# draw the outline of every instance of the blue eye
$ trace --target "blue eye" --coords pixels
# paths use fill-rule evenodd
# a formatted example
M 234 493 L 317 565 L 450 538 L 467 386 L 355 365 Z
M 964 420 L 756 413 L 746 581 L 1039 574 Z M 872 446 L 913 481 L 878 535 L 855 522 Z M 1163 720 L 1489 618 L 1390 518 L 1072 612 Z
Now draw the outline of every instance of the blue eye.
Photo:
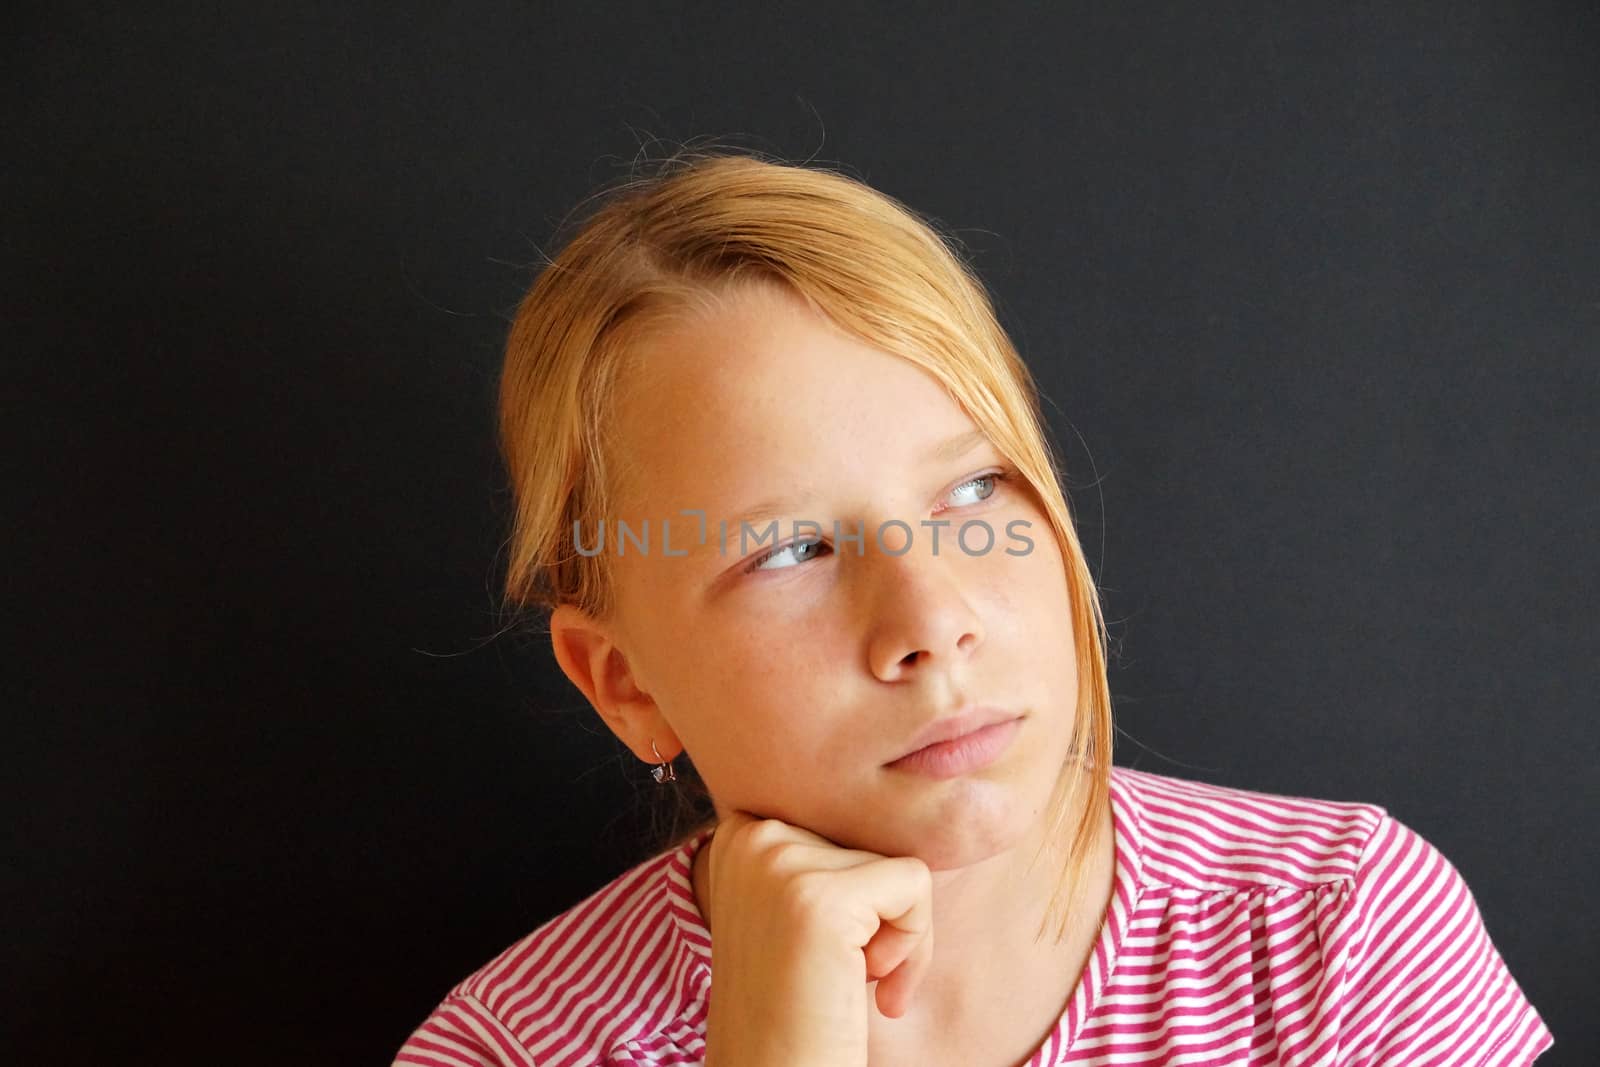
M 996 472 L 979 476 L 970 480 L 955 488 L 951 493 L 956 493 L 974 486 L 988 484 L 988 491 L 979 497 L 979 501 L 990 498 L 997 489 L 999 481 L 1003 480 L 1005 474 Z
M 797 562 L 802 563 L 814 558 L 817 550 L 827 546 L 821 539 L 809 538 L 778 546 L 758 556 L 742 569 L 742 573 L 749 574 L 764 570 L 790 569 L 786 566 L 769 568 L 764 565 L 784 553 L 811 550 L 811 554 L 801 556 Z M 951 495 L 979 487 L 988 487 L 975 500 L 954 506 L 966 506 L 989 499 L 998 489 L 999 484 L 1009 477 L 1011 471 L 998 471 L 977 476 L 950 490 Z
M 822 541 L 815 539 L 808 539 L 789 543 L 770 550 L 760 555 L 749 565 L 744 569 L 744 573 L 751 573 L 760 569 L 787 569 L 785 568 L 765 568 L 764 564 L 781 554 L 792 550 L 809 548 L 814 549 L 823 545 Z M 802 562 L 813 557 L 807 556 L 799 561 Z

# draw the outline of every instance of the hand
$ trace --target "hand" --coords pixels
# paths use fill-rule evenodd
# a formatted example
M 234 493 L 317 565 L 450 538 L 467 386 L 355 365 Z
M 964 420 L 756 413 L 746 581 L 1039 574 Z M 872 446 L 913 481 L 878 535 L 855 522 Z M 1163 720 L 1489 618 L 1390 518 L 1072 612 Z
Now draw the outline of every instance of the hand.
M 737 810 L 719 823 L 707 847 L 707 918 L 712 935 L 712 992 L 707 1024 L 707 1067 L 867 1067 L 869 1009 L 867 984 L 876 981 L 876 1004 L 884 1016 L 903 1016 L 932 960 L 932 881 L 926 863 L 914 857 L 892 857 L 841 847 L 803 828 Z

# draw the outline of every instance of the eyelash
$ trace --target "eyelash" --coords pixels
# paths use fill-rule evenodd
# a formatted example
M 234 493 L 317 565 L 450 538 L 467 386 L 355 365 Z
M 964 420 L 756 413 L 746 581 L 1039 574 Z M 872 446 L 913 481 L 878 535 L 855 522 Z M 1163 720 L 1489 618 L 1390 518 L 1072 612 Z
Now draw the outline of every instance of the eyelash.
M 951 494 L 981 482 L 993 482 L 993 489 L 979 504 L 993 499 L 1005 483 L 1009 482 L 1018 472 L 1013 468 L 1004 468 L 999 470 L 973 476 L 950 490 Z M 742 573 L 747 575 L 757 572 L 762 565 L 778 553 L 803 544 L 822 545 L 823 541 L 796 541 L 775 547 L 763 553 L 742 568 Z

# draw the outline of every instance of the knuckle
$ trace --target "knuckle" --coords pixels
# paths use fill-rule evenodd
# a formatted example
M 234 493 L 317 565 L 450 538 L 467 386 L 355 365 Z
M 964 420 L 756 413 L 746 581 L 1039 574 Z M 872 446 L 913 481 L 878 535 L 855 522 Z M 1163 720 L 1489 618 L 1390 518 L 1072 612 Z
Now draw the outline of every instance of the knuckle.
M 766 845 L 762 853 L 762 857 L 768 870 L 774 873 L 780 873 L 796 865 L 797 853 L 799 849 L 796 843 L 790 840 L 776 840 Z
M 744 835 L 754 846 L 769 846 L 780 840 L 783 824 L 776 819 L 760 819 L 748 823 L 744 829 Z
M 824 903 L 827 893 L 826 876 L 820 872 L 808 871 L 796 874 L 788 880 L 784 897 L 785 905 L 792 919 L 809 920 L 824 910 Z

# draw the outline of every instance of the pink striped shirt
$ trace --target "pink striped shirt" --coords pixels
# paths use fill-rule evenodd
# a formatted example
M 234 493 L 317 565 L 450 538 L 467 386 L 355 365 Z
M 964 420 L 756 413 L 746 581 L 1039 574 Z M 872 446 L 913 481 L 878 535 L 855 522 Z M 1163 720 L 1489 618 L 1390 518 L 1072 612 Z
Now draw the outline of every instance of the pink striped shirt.
M 1527 1064 L 1553 1044 L 1552 1036 L 1505 966 L 1458 871 L 1429 842 L 1375 805 L 1282 796 L 1215 786 L 1119 767 L 1113 769 L 1112 802 L 1117 851 L 1114 897 L 1088 965 L 1055 1027 L 1027 1065 L 1250 1064 L 1437 1067 Z M 711 976 L 708 932 L 693 896 L 689 864 L 706 833 L 631 869 L 516 943 L 455 987 L 401 1048 L 394 1063 L 438 1067 L 700 1064 L 703 1060 Z

